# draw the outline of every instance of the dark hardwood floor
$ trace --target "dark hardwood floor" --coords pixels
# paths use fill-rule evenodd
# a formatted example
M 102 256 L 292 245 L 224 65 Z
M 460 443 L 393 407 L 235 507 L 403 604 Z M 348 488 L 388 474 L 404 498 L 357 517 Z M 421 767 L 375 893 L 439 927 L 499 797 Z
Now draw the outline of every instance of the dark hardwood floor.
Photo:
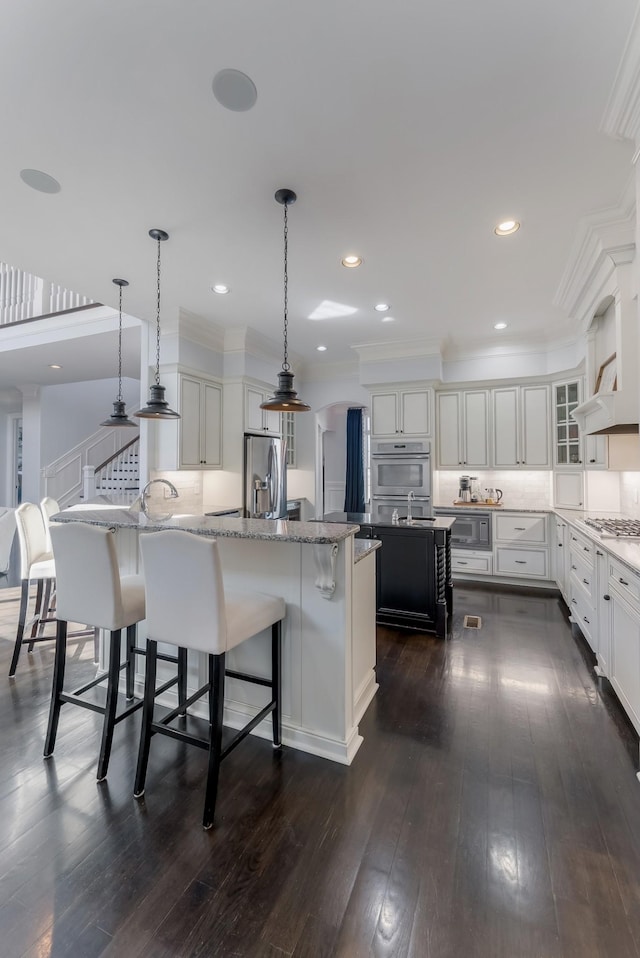
M 154 738 L 145 805 L 131 798 L 140 714 L 117 728 L 107 781 L 95 782 L 100 717 L 65 706 L 53 760 L 42 760 L 54 646 L 42 645 L 21 661 L 14 682 L 6 679 L 17 617 L 17 589 L 0 590 L 0 957 L 11 958 L 214 956 L 218 958 L 324 958 L 628 958 L 640 956 L 640 784 L 636 779 L 638 744 L 609 687 L 598 689 L 588 649 L 572 632 L 558 595 L 456 586 L 451 637 L 446 641 L 384 628 L 379 631 L 378 694 L 360 725 L 365 741 L 350 769 L 289 749 L 274 754 L 269 743 L 251 737 L 223 764 L 216 825 L 210 833 L 201 829 L 206 754 L 163 738 Z M 91 673 L 91 642 L 75 642 L 73 668 L 78 677 Z M 482 616 L 481 630 L 463 629 L 464 613 Z

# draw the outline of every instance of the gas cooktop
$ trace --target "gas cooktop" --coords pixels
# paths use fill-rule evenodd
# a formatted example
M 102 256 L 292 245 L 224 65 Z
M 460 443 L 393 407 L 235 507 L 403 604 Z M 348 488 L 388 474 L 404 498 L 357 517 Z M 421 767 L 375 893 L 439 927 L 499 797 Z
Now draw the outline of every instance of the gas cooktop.
M 587 518 L 583 520 L 585 524 L 600 534 L 602 538 L 613 538 L 617 537 L 634 538 L 640 538 L 640 520 L 625 518 Z

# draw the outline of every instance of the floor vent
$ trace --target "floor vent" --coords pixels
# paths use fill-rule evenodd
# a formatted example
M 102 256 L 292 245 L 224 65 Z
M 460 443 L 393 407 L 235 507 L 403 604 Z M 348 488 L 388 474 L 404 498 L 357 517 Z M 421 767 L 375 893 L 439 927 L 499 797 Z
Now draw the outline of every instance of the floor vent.
M 463 623 L 464 628 L 476 629 L 480 629 L 482 626 L 482 622 L 480 616 L 470 615 L 465 615 Z

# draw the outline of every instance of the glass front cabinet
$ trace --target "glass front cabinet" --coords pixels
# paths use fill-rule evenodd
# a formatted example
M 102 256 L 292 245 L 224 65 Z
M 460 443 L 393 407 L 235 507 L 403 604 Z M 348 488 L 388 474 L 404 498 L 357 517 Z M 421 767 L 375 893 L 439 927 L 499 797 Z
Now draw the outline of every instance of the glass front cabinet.
M 581 402 L 581 384 L 578 379 L 566 382 L 554 384 L 554 463 L 557 467 L 582 465 L 583 459 L 578 423 L 569 415 Z

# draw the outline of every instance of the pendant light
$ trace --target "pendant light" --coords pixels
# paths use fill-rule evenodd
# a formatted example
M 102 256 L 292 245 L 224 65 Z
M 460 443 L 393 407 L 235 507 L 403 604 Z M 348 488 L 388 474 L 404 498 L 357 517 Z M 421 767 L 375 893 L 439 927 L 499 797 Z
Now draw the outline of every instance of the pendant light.
M 116 401 L 113 404 L 113 411 L 110 417 L 106 420 L 99 424 L 102 426 L 112 426 L 137 427 L 137 424 L 128 418 L 125 408 L 125 404 L 122 397 L 122 289 L 130 284 L 124 279 L 116 278 L 111 281 L 119 287 L 119 321 L 118 344 L 118 393 Z
M 160 249 L 162 241 L 166 241 L 170 236 L 162 229 L 150 229 L 149 236 L 157 242 L 157 296 L 156 319 L 156 356 L 155 383 L 150 386 L 149 395 L 149 403 L 133 415 L 139 418 L 154 419 L 169 419 L 173 420 L 181 418 L 178 413 L 170 409 L 168 402 L 164 399 L 165 387 L 160 384 L 159 368 L 160 364 L 160 296 L 161 256 Z
M 290 370 L 290 365 L 288 361 L 288 217 L 288 206 L 296 201 L 297 196 L 292 190 L 284 188 L 278 190 L 275 194 L 275 200 L 284 207 L 284 324 L 283 328 L 284 340 L 284 349 L 282 369 L 278 374 L 278 385 L 274 392 L 274 396 L 261 404 L 261 408 L 269 411 L 296 412 L 310 411 L 311 407 L 297 397 L 297 392 L 293 390 L 293 374 Z

